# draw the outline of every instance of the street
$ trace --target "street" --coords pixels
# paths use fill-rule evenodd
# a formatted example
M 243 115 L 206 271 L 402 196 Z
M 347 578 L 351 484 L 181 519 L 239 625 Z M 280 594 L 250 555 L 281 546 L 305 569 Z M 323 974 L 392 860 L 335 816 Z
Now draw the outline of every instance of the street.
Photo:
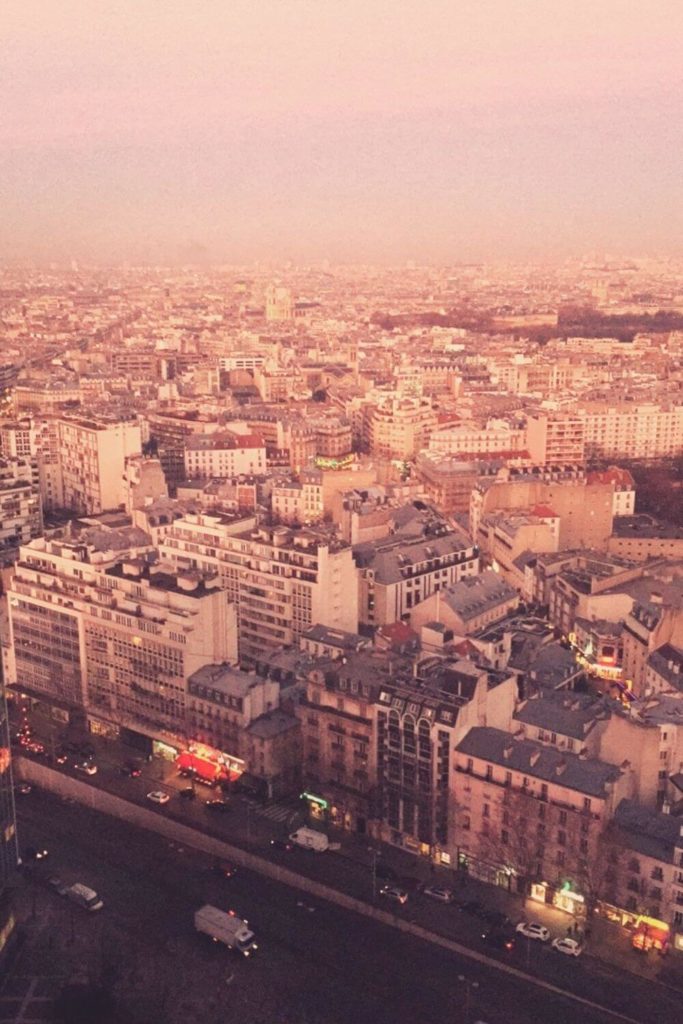
M 326 1024 L 403 1022 L 472 1024 L 480 1019 L 490 1024 L 529 1024 L 537 1022 L 603 1024 L 615 1018 L 575 1004 L 496 970 L 450 954 L 327 904 L 318 904 L 296 892 L 242 869 L 229 881 L 212 874 L 210 859 L 73 803 L 68 803 L 35 789 L 18 803 L 21 845 L 46 845 L 50 851 L 47 868 L 69 882 L 78 880 L 95 888 L 106 903 L 103 912 L 90 916 L 72 908 L 42 884 L 23 879 L 18 890 L 20 911 L 36 941 L 50 941 L 67 963 L 87 963 L 93 975 L 106 975 L 130 1008 L 131 1020 L 179 1022 L 262 1024 L 279 1021 L 295 1024 Z M 237 910 L 257 933 L 260 949 L 254 961 L 245 961 L 205 943 L 193 930 L 192 913 L 205 902 Z M 643 988 L 639 1003 L 634 992 L 624 1010 L 632 1019 L 657 1022 L 680 1020 L 678 995 L 665 1002 Z M 539 956 L 555 969 L 558 982 L 573 985 L 582 965 L 562 962 L 544 949 Z M 429 906 L 423 910 L 430 915 L 442 912 L 455 916 L 453 908 Z M 331 858 L 309 856 L 311 863 L 334 862 Z M 612 991 L 615 979 L 604 979 Z

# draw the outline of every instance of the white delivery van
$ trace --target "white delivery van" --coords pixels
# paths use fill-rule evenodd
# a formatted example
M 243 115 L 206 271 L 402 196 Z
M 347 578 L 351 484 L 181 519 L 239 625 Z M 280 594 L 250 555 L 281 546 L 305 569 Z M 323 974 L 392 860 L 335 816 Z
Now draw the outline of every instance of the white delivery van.
M 315 852 L 325 852 L 329 847 L 329 841 L 327 835 L 316 830 L 306 827 L 302 827 L 288 836 L 290 841 L 303 848 L 312 850 Z
M 102 909 L 104 905 L 103 902 L 94 890 L 80 883 L 75 883 L 67 888 L 64 892 L 64 896 L 89 911 L 96 911 Z
M 208 936 L 216 943 L 221 943 L 247 957 L 257 950 L 254 933 L 248 928 L 248 922 L 237 916 L 234 911 L 223 911 L 211 905 L 205 905 L 195 912 L 194 919 L 195 927 L 197 931 Z

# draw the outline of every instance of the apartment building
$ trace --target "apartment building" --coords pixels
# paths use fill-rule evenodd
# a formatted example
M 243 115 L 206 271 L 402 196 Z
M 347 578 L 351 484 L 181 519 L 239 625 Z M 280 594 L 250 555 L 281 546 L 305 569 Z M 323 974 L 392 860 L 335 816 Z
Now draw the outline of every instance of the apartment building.
M 325 533 L 318 534 L 311 531 L 293 531 L 284 526 L 269 528 L 255 526 L 255 522 L 210 515 L 189 515 L 176 521 L 163 539 L 160 548 L 162 558 L 181 568 L 187 567 L 215 573 L 238 607 L 240 658 L 257 659 L 266 650 L 295 644 L 306 629 L 315 623 L 352 632 L 356 631 L 358 619 L 358 594 L 357 573 L 350 547 Z
M 438 622 L 453 631 L 454 635 L 462 637 L 474 633 L 503 618 L 519 605 L 519 594 L 502 577 L 491 569 L 478 574 L 475 567 L 472 574 L 463 576 L 460 580 L 440 589 L 413 607 L 410 616 L 410 624 L 415 630 L 429 623 Z
M 683 649 L 683 581 L 679 578 L 668 584 L 660 585 L 648 595 L 649 600 L 636 600 L 624 616 L 623 647 L 623 678 L 626 685 L 639 697 L 646 695 L 651 686 L 656 692 L 664 687 L 659 681 L 658 663 L 649 661 L 652 654 L 668 645 Z
M 327 415 L 323 417 L 316 417 L 308 421 L 315 434 L 316 454 L 326 458 L 341 458 L 349 454 L 353 449 L 353 442 L 351 426 L 344 418 Z
M 483 478 L 494 476 L 505 463 L 502 459 L 487 462 L 465 459 L 452 455 L 445 455 L 435 451 L 423 450 L 418 452 L 416 459 L 415 477 L 422 485 L 429 501 L 445 515 L 469 512 L 472 491 Z
M 580 916 L 589 910 L 597 892 L 593 873 L 602 832 L 621 799 L 631 796 L 632 772 L 579 752 L 561 750 L 487 726 L 472 728 L 456 748 L 454 792 L 459 865 L 472 875 Z
M 279 523 L 309 525 L 321 522 L 324 515 L 322 481 L 320 474 L 313 471 L 301 475 L 300 480 L 291 480 L 274 483 L 271 492 L 271 506 L 273 515 Z
M 20 546 L 41 535 L 43 526 L 41 505 L 38 487 L 35 477 L 35 462 L 22 456 L 17 458 L 0 458 L 0 564 L 8 564 L 13 561 Z
M 584 423 L 578 415 L 566 413 L 545 413 L 528 416 L 526 430 L 526 448 L 533 463 L 540 466 L 553 465 L 579 465 L 583 463 L 585 456 Z
M 560 519 L 550 507 L 540 505 L 526 510 L 482 516 L 476 538 L 477 546 L 493 567 L 513 586 L 521 588 L 523 584 L 517 559 L 526 552 L 536 553 L 557 551 L 559 545 Z
M 470 515 L 469 527 L 471 535 L 476 538 L 482 517 L 488 513 L 508 513 L 536 508 L 550 509 L 559 520 L 558 548 L 566 550 L 582 547 L 605 551 L 613 528 L 613 481 L 589 482 L 579 467 L 568 465 L 543 469 L 511 468 L 500 471 L 496 477 L 480 480 L 471 492 L 469 511 Z
M 402 397 L 384 397 L 366 410 L 363 428 L 363 438 L 366 449 L 374 455 L 390 459 L 411 459 L 415 453 L 427 445 L 430 435 L 437 423 L 436 413 L 429 401 L 417 398 Z
M 244 474 L 251 475 L 264 473 L 266 469 L 266 448 L 262 438 L 254 434 L 239 434 L 228 431 L 222 431 L 209 434 L 200 434 L 192 435 L 185 440 L 184 452 L 185 476 L 189 479 L 217 479 L 230 478 Z
M 141 453 L 142 438 L 140 424 L 132 421 L 111 422 L 103 419 L 63 418 L 59 420 L 59 454 L 62 478 L 64 507 L 84 515 L 95 515 L 104 511 L 117 509 L 125 505 L 126 496 L 124 476 L 126 459 Z
M 246 771 L 257 775 L 259 756 L 255 758 L 248 737 L 249 728 L 264 716 L 278 709 L 280 702 L 280 685 L 274 679 L 241 670 L 237 667 L 225 664 L 205 664 L 191 675 L 187 682 L 187 734 L 191 737 L 194 749 L 202 749 L 202 753 L 223 764 L 230 772 L 240 774 Z M 266 743 L 258 752 L 265 757 L 271 757 Z M 279 734 L 273 731 L 273 739 Z
M 0 671 L 0 975 L 3 971 L 3 965 L 8 963 L 18 937 L 17 925 L 12 900 L 12 893 L 15 882 L 14 872 L 18 861 L 18 852 L 10 746 L 10 728 L 3 674 Z
M 9 592 L 11 647 L 8 663 L 11 682 L 30 695 L 79 717 L 87 717 L 92 730 L 115 734 L 124 731 L 152 740 L 162 741 L 176 748 L 187 741 L 187 678 L 207 662 L 235 661 L 237 657 L 236 611 L 214 577 L 191 571 L 172 572 L 154 560 L 148 536 L 134 526 L 115 530 L 93 526 L 75 540 L 37 540 L 22 547 Z
M 522 453 L 526 451 L 526 430 L 522 427 L 516 427 L 504 422 L 493 421 L 484 427 L 479 427 L 474 424 L 456 426 L 433 431 L 429 440 L 429 450 L 447 455 L 456 455 L 462 458 L 472 455 L 481 455 L 489 457 L 505 453 L 508 457 L 514 453 Z
M 669 403 L 637 404 L 633 402 L 578 402 L 576 415 L 582 422 L 587 456 L 592 457 L 607 458 L 652 459 L 677 456 L 683 449 L 683 404 Z
M 359 571 L 359 621 L 370 628 L 400 621 L 410 615 L 412 609 L 438 591 L 478 572 L 479 564 L 478 549 L 467 540 L 463 534 L 440 523 L 423 526 L 417 536 L 395 536 L 357 546 L 354 550 L 354 559 Z
M 683 528 L 668 524 L 658 522 L 651 516 L 641 514 L 624 516 L 614 522 L 613 533 L 608 542 L 608 551 L 616 556 L 642 563 L 655 559 L 670 559 L 683 560 Z
M 370 832 L 376 813 L 376 752 L 373 706 L 379 692 L 379 680 L 387 676 L 388 664 L 385 658 L 372 653 L 347 651 L 343 656 L 320 661 L 308 674 L 305 691 L 296 708 L 296 714 L 301 724 L 303 748 L 303 781 L 311 817 L 346 829 L 363 833 Z

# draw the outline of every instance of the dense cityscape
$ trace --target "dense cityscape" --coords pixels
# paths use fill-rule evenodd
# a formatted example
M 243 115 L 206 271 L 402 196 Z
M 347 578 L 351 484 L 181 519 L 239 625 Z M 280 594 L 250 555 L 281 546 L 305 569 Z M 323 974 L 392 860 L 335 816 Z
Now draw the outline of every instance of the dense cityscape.
M 240 849 L 243 865 L 257 873 L 284 864 L 307 892 L 313 864 L 296 847 L 310 845 L 327 859 L 358 858 L 367 906 L 412 922 L 415 903 L 427 914 L 421 924 L 441 935 L 428 901 L 462 911 L 463 945 L 530 966 L 515 914 L 557 947 L 563 987 L 574 988 L 563 954 L 616 964 L 646 954 L 646 976 L 680 977 L 683 937 L 683 526 L 680 499 L 683 434 L 683 268 L 671 262 L 589 260 L 564 267 L 337 268 L 101 269 L 4 269 L 0 283 L 2 332 L 2 659 L 13 764 L 3 772 L 3 859 L 8 894 L 17 833 L 26 887 L 62 884 L 37 857 L 46 839 L 22 853 L 22 813 L 43 791 L 173 836 L 161 818 Z M 590 336 L 570 336 L 557 325 L 572 309 L 594 326 Z M 333 901 L 348 895 L 344 866 L 323 875 Z M 10 950 L 22 919 L 7 901 L 1 933 Z M 668 520 L 639 510 L 655 493 L 675 512 Z M 621 338 L 600 327 L 620 321 Z M 661 309 L 674 325 L 660 329 Z M 19 823 L 15 833 L 12 777 Z
M 670 0 L 459 0 L 236 0 L 213 2 L 6 0 L 3 9 L 0 260 L 0 1024 L 681 1024 L 683 1000 L 683 251 L 681 247 L 681 5 Z

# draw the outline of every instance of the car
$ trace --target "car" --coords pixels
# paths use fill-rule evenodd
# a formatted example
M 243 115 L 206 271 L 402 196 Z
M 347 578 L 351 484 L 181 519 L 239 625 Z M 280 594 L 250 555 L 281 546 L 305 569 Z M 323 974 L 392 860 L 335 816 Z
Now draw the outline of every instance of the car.
M 44 860 L 48 857 L 49 853 L 48 849 L 43 847 L 35 847 L 29 846 L 24 849 L 22 853 L 21 860 L 21 864 L 28 864 Z
M 26 795 L 30 794 L 32 790 L 32 786 L 27 782 L 18 783 L 15 787 L 15 793 L 19 795 Z
M 69 756 L 67 752 L 63 750 L 59 750 L 55 755 L 55 762 L 60 765 L 67 763 Z
M 391 881 L 396 880 L 398 876 L 397 872 L 391 867 L 378 860 L 375 866 L 375 874 L 377 878 L 385 879 Z
M 225 861 L 217 861 L 212 867 L 213 873 L 225 878 L 232 878 L 235 874 L 237 870 L 236 866 L 229 862 Z
M 196 795 L 195 790 L 192 786 L 188 786 L 190 787 L 185 787 L 179 790 L 179 796 L 185 799 L 194 799 Z
M 45 754 L 45 748 L 44 744 L 38 741 L 30 741 L 25 744 L 23 744 L 26 751 L 37 756 L 41 756 Z
M 96 765 L 89 761 L 84 761 L 82 762 L 78 762 L 73 765 L 74 770 L 90 776 L 97 774 L 98 769 Z
M 169 794 L 162 791 L 152 791 L 146 794 L 146 798 L 151 802 L 161 805 L 163 805 L 169 802 L 170 798 Z
M 207 810 L 218 812 L 227 812 L 231 810 L 231 805 L 226 801 L 219 799 L 211 799 L 205 801 L 205 806 Z
M 503 928 L 511 924 L 509 918 L 501 911 L 488 909 L 484 909 L 479 915 L 491 928 Z
M 69 754 L 82 754 L 81 744 L 70 741 L 64 743 L 62 749 Z
M 69 883 L 64 882 L 59 876 L 49 876 L 46 881 L 47 885 L 61 896 L 65 895 L 65 894 L 70 887 Z
M 422 887 L 422 883 L 418 877 L 406 875 L 408 876 L 398 876 L 395 880 L 397 886 L 405 890 L 415 892 L 419 891 Z
M 480 901 L 476 900 L 468 900 L 459 905 L 459 910 L 473 915 L 474 916 L 481 917 L 486 911 L 486 909 Z
M 140 766 L 134 763 L 126 763 L 119 768 L 122 775 L 133 778 L 139 778 L 142 773 Z
M 96 752 L 94 746 L 88 742 L 84 742 L 77 745 L 80 753 L 86 758 L 90 758 L 94 757 Z
M 552 940 L 551 947 L 555 950 L 566 955 L 577 957 L 583 952 L 583 945 L 578 941 L 568 937 L 562 937 Z
M 295 849 L 295 847 L 293 843 L 287 839 L 278 838 L 274 838 L 270 840 L 270 845 L 272 848 L 289 852 Z
M 408 893 L 404 890 L 394 886 L 386 885 L 379 890 L 380 895 L 393 901 L 398 902 L 403 906 L 408 900 Z
M 549 941 L 551 936 L 549 930 L 544 926 L 535 922 L 520 921 L 517 925 L 515 929 L 517 933 L 521 934 L 530 939 L 537 940 L 543 942 Z
M 454 898 L 453 893 L 449 888 L 438 886 L 427 886 L 422 891 L 425 896 L 436 901 L 449 904 L 452 903 Z
M 179 776 L 185 778 L 193 778 L 195 774 L 194 770 L 190 768 L 181 768 L 177 771 Z
M 508 930 L 494 927 L 483 933 L 482 938 L 487 945 L 502 952 L 511 952 L 515 946 L 515 940 Z

